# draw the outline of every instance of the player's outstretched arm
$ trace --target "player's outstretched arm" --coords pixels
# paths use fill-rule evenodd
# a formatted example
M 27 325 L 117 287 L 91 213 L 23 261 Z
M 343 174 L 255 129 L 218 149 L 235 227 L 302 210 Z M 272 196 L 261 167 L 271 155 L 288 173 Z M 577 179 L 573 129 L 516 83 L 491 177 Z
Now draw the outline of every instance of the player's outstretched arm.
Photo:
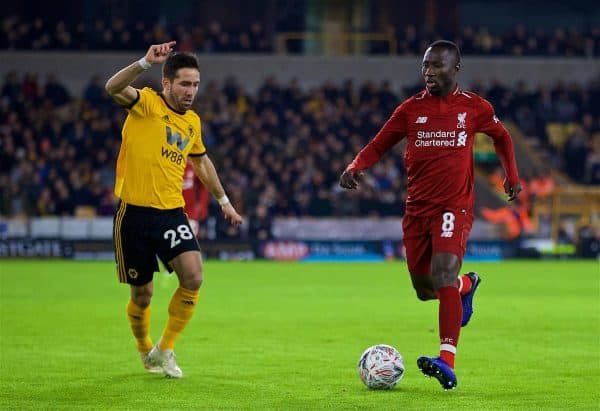
M 150 46 L 145 56 L 139 60 L 122 69 L 112 76 L 106 83 L 105 88 L 109 95 L 119 104 L 124 106 L 128 106 L 136 100 L 137 96 L 137 92 L 130 84 L 144 71 L 150 68 L 152 65 L 164 62 L 176 43 L 175 41 Z
M 195 173 L 203 184 L 206 186 L 213 196 L 219 202 L 225 218 L 231 222 L 235 226 L 242 224 L 243 220 L 234 208 L 227 197 L 224 189 L 220 181 L 213 163 L 207 155 L 191 157 Z

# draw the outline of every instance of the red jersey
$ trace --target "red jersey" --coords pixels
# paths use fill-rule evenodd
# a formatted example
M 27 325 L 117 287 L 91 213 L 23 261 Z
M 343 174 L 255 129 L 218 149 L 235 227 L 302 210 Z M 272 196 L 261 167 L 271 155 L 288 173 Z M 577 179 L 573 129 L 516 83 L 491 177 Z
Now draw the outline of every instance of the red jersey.
M 472 92 L 461 90 L 457 87 L 453 93 L 443 97 L 431 95 L 426 89 L 403 102 L 394 112 L 375 137 L 358 154 L 352 163 L 348 166 L 348 170 L 355 172 L 371 167 L 388 151 L 403 138 L 407 138 L 407 147 L 404 155 L 404 159 L 408 180 L 408 193 L 405 212 L 410 215 L 430 216 L 446 208 L 463 208 L 471 212 L 474 201 L 474 171 L 473 148 L 475 133 L 482 132 L 493 138 L 495 150 L 503 166 L 510 185 L 516 184 L 519 180 L 511 137 L 494 113 L 494 109 L 488 101 Z
M 185 211 L 189 218 L 193 220 L 200 221 L 207 217 L 208 211 L 208 190 L 204 187 L 195 174 L 191 161 L 188 161 L 184 172 L 182 188 L 182 192 L 185 203 Z

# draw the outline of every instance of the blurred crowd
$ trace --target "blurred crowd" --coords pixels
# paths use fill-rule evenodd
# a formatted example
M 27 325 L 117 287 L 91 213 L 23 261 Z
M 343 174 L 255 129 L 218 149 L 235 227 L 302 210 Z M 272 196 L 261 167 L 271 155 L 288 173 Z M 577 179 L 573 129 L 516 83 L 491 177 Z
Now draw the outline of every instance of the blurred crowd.
M 368 173 L 360 192 L 341 190 L 337 184 L 340 173 L 362 147 L 377 131 L 399 102 L 420 87 L 394 91 L 387 82 L 354 84 L 350 79 L 338 85 L 328 81 L 317 88 L 303 89 L 296 79 L 282 85 L 274 78 L 267 78 L 257 93 L 250 93 L 232 77 L 223 84 L 209 83 L 199 94 L 195 108 L 203 120 L 203 138 L 231 199 L 242 213 L 250 214 L 259 209 L 268 216 L 361 216 L 402 215 L 406 184 L 399 144 L 394 155 L 388 155 Z M 120 133 L 126 112 L 111 102 L 103 89 L 103 79 L 94 76 L 80 96 L 72 96 L 53 74 L 42 80 L 35 73 L 10 73 L 1 84 L 0 117 L 0 215 L 74 215 L 80 210 L 92 208 L 95 215 L 111 215 L 117 202 L 112 192 L 115 162 L 120 144 Z M 581 183 L 600 184 L 600 116 L 599 83 L 583 86 L 557 84 L 553 87 L 523 90 L 495 83 L 486 87 L 476 84 L 471 88 L 493 101 L 502 120 L 515 120 L 527 134 L 535 133 L 541 141 L 545 141 L 543 121 L 569 121 L 578 124 L 561 149 L 546 144 L 547 150 L 554 150 L 555 165 Z M 577 164 L 572 164 L 573 149 L 577 152 Z
M 430 43 L 440 38 L 451 39 L 458 45 L 463 55 L 542 56 L 554 57 L 559 56 L 573 57 L 575 56 L 596 57 L 600 56 L 600 27 L 592 27 L 586 30 L 579 30 L 575 28 L 559 27 L 549 30 L 540 27 L 529 31 L 524 25 L 520 24 L 509 30 L 501 32 L 493 32 L 486 26 L 465 26 L 457 33 L 446 33 L 429 30 L 411 25 L 399 28 L 391 26 L 386 27 L 384 31 L 394 36 L 398 45 L 397 54 L 404 55 L 421 55 Z M 374 49 L 374 52 L 387 52 L 384 50 Z
M 576 183 L 600 185 L 600 76 L 584 86 L 573 83 L 557 83 L 551 87 L 543 86 L 529 89 L 523 80 L 513 87 L 508 87 L 495 80 L 487 87 L 481 84 L 472 84 L 470 89 L 486 97 L 494 106 L 499 118 L 513 120 L 525 135 L 537 141 L 537 149 L 548 151 L 550 162 L 547 167 L 562 170 Z M 553 126 L 565 125 L 563 135 L 558 139 L 551 133 Z
M 107 19 L 98 18 L 89 24 L 81 21 L 53 20 L 41 16 L 32 19 L 16 15 L 4 16 L 0 21 L 0 49 L 22 50 L 145 50 L 148 44 L 161 43 L 170 40 L 178 40 L 178 50 L 202 53 L 272 53 L 276 51 L 276 31 L 267 31 L 261 22 L 250 22 L 244 27 L 224 27 L 216 20 L 207 25 L 179 24 L 168 24 L 143 20 L 129 20 L 119 17 Z M 431 42 L 440 38 L 452 39 L 459 45 L 464 55 L 482 55 L 594 57 L 600 56 L 600 27 L 589 27 L 586 31 L 570 27 L 557 27 L 551 30 L 540 28 L 529 30 L 523 25 L 518 25 L 508 31 L 493 32 L 485 26 L 474 27 L 470 26 L 463 27 L 459 32 L 439 32 L 411 25 L 396 27 L 389 25 L 383 28 L 374 30 L 396 40 L 397 49 L 390 51 L 388 43 L 372 42 L 369 48 L 370 54 L 386 54 L 391 52 L 401 55 L 421 55 Z M 297 47 L 297 51 L 301 53 L 302 47 Z
M 200 53 L 264 53 L 273 51 L 272 39 L 266 35 L 261 24 L 257 22 L 249 23 L 247 27 L 226 30 L 216 20 L 205 27 L 180 24 L 167 25 L 156 22 L 152 23 L 143 20 L 129 21 L 119 17 L 108 19 L 97 19 L 91 24 L 61 20 L 52 22 L 40 16 L 33 19 L 25 19 L 19 16 L 2 17 L 0 29 L 0 48 L 19 50 L 74 50 L 79 51 L 100 50 L 104 51 L 145 50 L 149 44 L 156 44 L 177 39 L 179 50 Z

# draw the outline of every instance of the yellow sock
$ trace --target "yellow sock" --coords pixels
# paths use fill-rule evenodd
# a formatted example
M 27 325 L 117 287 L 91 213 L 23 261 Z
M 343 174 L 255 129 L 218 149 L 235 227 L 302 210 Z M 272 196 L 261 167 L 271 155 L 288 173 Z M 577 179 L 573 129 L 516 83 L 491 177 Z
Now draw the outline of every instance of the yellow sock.
M 153 344 L 149 335 L 149 327 L 151 315 L 151 310 L 150 306 L 144 309 L 140 307 L 131 300 L 130 300 L 127 306 L 127 311 L 128 317 L 132 331 L 137 343 L 138 352 L 147 353 L 153 348 Z
M 175 342 L 191 318 L 195 309 L 196 304 L 198 300 L 199 294 L 199 290 L 191 290 L 180 287 L 175 291 L 168 308 L 169 318 L 166 326 L 163 332 L 158 348 L 162 350 L 169 349 L 173 349 Z

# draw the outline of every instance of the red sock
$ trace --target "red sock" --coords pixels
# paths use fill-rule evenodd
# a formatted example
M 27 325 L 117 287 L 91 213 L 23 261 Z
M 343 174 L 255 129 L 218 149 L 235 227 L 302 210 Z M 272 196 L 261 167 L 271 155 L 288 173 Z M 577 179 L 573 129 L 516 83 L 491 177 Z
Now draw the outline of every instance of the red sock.
M 454 362 L 462 320 L 462 305 L 460 295 L 456 287 L 449 286 L 440 288 L 437 292 L 439 303 L 439 324 L 440 346 L 440 356 L 443 361 L 447 363 L 450 367 L 454 368 Z
M 462 296 L 466 294 L 471 290 L 472 286 L 472 282 L 470 278 L 466 275 L 463 275 L 458 278 L 457 285 L 460 295 Z

